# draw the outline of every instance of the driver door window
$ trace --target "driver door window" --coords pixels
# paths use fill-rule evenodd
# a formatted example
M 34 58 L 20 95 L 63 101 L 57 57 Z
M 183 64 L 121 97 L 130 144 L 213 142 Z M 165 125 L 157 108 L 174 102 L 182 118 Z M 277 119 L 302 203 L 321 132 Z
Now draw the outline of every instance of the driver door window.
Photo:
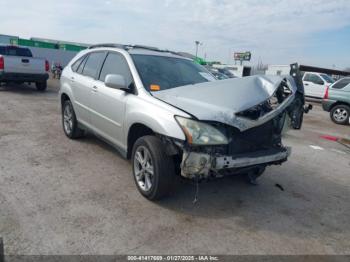
M 125 79 L 128 87 L 133 82 L 132 79 L 131 73 L 129 69 L 129 67 L 125 59 L 122 55 L 115 53 L 109 53 L 104 63 L 101 71 L 99 76 L 99 80 L 103 82 L 105 81 L 105 77 L 109 74 L 113 74 L 122 75 Z
M 306 81 L 309 81 L 315 84 L 322 85 L 324 84 L 324 82 L 319 76 L 314 74 L 310 74 L 309 78 L 310 79 Z

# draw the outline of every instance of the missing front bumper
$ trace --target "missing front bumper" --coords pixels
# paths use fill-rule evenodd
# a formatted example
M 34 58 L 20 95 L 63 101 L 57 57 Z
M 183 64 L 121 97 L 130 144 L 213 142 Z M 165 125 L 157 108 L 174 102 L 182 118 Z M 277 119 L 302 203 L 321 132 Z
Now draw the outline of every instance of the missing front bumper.
M 291 147 L 282 147 L 282 148 L 260 151 L 246 154 L 242 154 L 230 156 L 212 156 L 208 154 L 204 153 L 192 152 L 184 152 L 183 156 L 183 160 L 181 164 L 181 172 L 182 176 L 189 178 L 193 178 L 197 176 L 207 178 L 213 173 L 215 174 L 222 170 L 236 169 L 260 165 L 268 165 L 279 164 L 287 160 L 291 153 Z

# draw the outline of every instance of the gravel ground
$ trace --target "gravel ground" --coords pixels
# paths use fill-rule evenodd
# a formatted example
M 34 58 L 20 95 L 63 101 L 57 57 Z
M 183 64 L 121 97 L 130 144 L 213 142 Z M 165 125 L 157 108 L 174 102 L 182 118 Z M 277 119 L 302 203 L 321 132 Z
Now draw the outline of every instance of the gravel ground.
M 109 146 L 91 135 L 76 141 L 68 140 L 62 131 L 57 93 L 58 83 L 51 81 L 47 93 L 38 93 L 33 86 L 1 86 L 0 94 L 0 235 L 4 240 L 5 254 L 204 254 L 350 254 L 350 149 L 338 143 L 321 139 L 320 135 L 331 135 L 349 138 L 350 126 L 337 126 L 331 122 L 327 113 L 316 103 L 313 111 L 305 117 L 303 131 L 290 131 L 284 143 L 293 147 L 293 153 L 289 161 L 281 166 L 269 167 L 258 186 L 247 185 L 242 177 L 231 177 L 200 184 L 198 202 L 193 204 L 195 189 L 193 184 L 179 179 L 176 192 L 170 197 L 157 203 L 149 202 L 138 193 L 132 177 L 130 164 Z

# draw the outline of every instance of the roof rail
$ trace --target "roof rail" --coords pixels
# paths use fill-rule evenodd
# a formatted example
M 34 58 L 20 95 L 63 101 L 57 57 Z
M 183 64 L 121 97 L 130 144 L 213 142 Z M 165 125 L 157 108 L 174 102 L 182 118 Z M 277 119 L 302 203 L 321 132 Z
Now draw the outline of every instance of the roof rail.
M 156 47 L 140 45 L 129 45 L 127 46 L 126 46 L 128 50 L 134 48 L 144 49 L 152 51 L 160 52 L 169 53 L 180 56 L 182 56 L 177 52 L 165 49 L 160 49 Z
M 102 44 L 98 44 L 89 46 L 89 49 L 104 47 L 117 48 L 126 49 L 127 49 L 126 47 L 128 46 L 126 45 L 120 44 L 108 43 L 104 43 Z
M 163 52 L 166 50 L 162 50 L 156 47 L 141 45 L 131 45 L 127 46 L 131 49 L 134 48 L 144 49 L 154 51 Z
M 161 52 L 166 52 L 171 53 L 177 55 L 181 55 L 177 52 L 168 50 L 163 50 L 156 47 L 141 45 L 128 45 L 109 43 L 105 43 L 103 44 L 98 44 L 89 46 L 89 49 L 97 48 L 101 47 L 120 48 L 126 50 L 135 49 L 133 48 L 140 49 L 144 49 L 152 51 Z

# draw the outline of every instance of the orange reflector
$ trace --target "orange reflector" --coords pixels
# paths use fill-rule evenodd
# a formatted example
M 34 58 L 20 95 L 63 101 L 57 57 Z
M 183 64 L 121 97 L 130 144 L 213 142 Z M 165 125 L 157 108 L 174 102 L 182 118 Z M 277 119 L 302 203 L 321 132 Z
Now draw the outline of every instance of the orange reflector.
M 150 90 L 153 91 L 159 91 L 160 90 L 160 86 L 158 85 L 150 85 Z

